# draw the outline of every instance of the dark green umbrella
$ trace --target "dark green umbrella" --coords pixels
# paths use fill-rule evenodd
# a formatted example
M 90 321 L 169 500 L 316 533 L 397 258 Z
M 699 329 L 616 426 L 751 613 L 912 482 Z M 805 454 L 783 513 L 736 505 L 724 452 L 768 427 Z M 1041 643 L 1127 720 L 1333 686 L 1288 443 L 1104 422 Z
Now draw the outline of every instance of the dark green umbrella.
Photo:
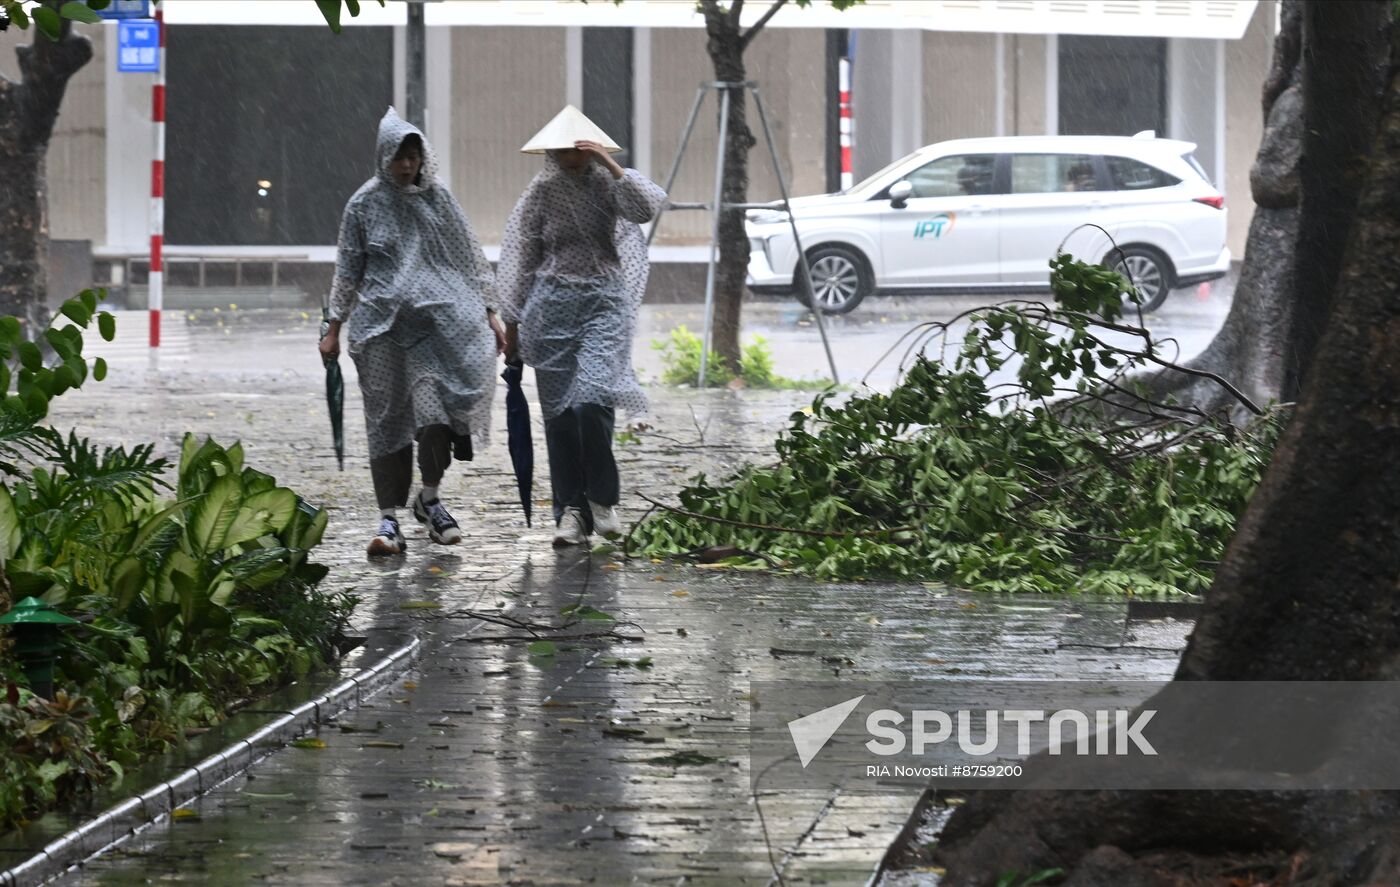
M 344 468 L 344 431 L 343 422 L 344 382 L 337 358 L 323 357 L 323 362 L 326 369 L 326 395 L 332 430 L 334 446 L 339 468 L 342 472 Z M 329 309 L 323 306 L 323 319 L 320 328 L 320 338 L 324 339 L 329 329 Z

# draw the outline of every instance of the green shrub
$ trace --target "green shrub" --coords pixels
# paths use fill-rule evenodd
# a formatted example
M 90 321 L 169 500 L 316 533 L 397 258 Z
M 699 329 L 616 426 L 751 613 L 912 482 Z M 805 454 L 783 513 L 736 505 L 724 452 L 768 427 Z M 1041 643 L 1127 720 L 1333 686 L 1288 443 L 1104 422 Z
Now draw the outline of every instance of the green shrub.
M 18 666 L 0 649 L 0 682 L 9 687 L 0 711 L 0 741 L 8 746 L 0 757 L 0 828 L 60 804 L 180 741 L 187 729 L 221 721 L 232 704 L 328 665 L 356 600 L 318 589 L 328 570 L 308 557 L 326 530 L 327 516 L 266 474 L 244 465 L 243 448 L 185 436 L 174 478 L 168 461 L 153 457 L 153 445 L 102 448 L 40 424 L 52 399 L 89 378 L 81 332 L 91 320 L 96 294 L 85 294 L 63 306 L 73 326 L 44 334 L 54 353 L 47 361 L 8 318 L 0 318 L 0 380 L 17 386 L 0 392 L 0 587 L 17 597 L 38 596 L 85 623 L 62 633 L 53 703 L 21 692 Z M 103 337 L 112 338 L 110 314 L 97 318 Z M 89 377 L 100 380 L 106 366 L 94 360 Z
M 710 351 L 706 373 L 706 387 L 729 387 L 739 380 L 745 388 L 806 390 L 825 387 L 831 384 L 828 379 L 795 380 L 780 376 L 775 372 L 771 349 L 763 336 L 754 336 L 750 342 L 741 348 L 740 366 L 737 376 L 729 364 L 714 351 Z M 671 330 L 668 340 L 653 340 L 652 348 L 661 353 L 663 364 L 662 382 L 674 386 L 694 386 L 698 384 L 702 345 L 701 338 L 682 325 Z

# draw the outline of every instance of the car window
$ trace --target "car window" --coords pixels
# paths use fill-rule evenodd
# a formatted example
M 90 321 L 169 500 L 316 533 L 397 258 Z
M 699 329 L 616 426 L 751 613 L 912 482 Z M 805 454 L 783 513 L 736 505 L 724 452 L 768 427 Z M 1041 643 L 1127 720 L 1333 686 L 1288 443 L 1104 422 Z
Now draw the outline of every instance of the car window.
M 912 197 L 921 198 L 992 194 L 994 187 L 995 154 L 978 155 L 956 155 L 935 160 L 915 170 L 905 177 L 913 186 Z
M 1172 186 L 1180 183 L 1181 179 L 1135 159 L 1123 157 L 1109 156 L 1105 158 L 1115 190 L 1142 190 Z
M 897 168 L 904 165 L 915 157 L 920 152 L 915 152 L 891 162 L 881 169 L 841 193 L 849 193 L 861 190 L 884 178 Z
M 1206 183 L 1211 183 L 1211 179 L 1209 175 L 1194 155 L 1190 153 L 1183 155 L 1183 159 L 1195 170 Z
M 1018 194 L 1092 191 L 1098 190 L 1093 157 L 1089 155 L 1069 154 L 1021 154 L 1010 157 L 1011 179 L 1011 193 Z

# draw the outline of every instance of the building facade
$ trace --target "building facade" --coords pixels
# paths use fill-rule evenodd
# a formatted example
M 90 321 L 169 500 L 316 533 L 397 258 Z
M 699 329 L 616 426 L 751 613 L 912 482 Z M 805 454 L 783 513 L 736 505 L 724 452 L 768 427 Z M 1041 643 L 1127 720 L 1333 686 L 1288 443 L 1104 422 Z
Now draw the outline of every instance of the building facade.
M 749 76 L 761 86 L 785 176 L 795 194 L 823 193 L 838 179 L 836 55 L 852 60 L 853 171 L 857 180 L 922 145 L 950 138 L 1026 134 L 1131 134 L 1145 129 L 1198 143 L 1197 157 L 1230 201 L 1230 248 L 1241 256 L 1251 212 L 1248 175 L 1263 129 L 1258 95 L 1268 69 L 1277 13 L 1273 0 L 873 0 L 843 13 L 821 8 L 783 10 L 748 51 Z M 173 285 L 207 283 L 217 264 L 239 259 L 264 280 L 267 263 L 330 263 L 344 200 L 372 173 L 376 122 L 388 104 L 404 108 L 406 40 L 402 4 L 364 4 L 362 17 L 332 36 L 310 2 L 166 0 L 168 89 L 166 233 Z M 517 149 L 566 102 L 578 105 L 627 148 L 624 161 L 664 183 L 699 84 L 712 79 L 703 32 L 690 0 L 630 0 L 620 6 L 544 0 L 443 0 L 428 5 L 426 131 L 439 154 L 443 173 L 492 253 L 512 206 L 541 161 Z M 90 248 L 98 283 L 139 278 L 149 236 L 149 167 L 155 138 L 150 113 L 152 75 L 117 73 L 115 25 L 81 26 L 94 42 L 96 56 L 71 82 L 49 154 L 51 235 Z M 717 136 L 713 106 L 706 106 L 671 193 L 676 201 L 706 201 L 712 190 Z M 668 215 L 658 234 L 657 260 L 694 259 L 709 232 L 703 212 Z M 751 200 L 776 199 L 777 183 L 761 145 L 751 156 Z M 0 71 L 14 77 L 13 44 L 28 35 L 0 34 Z M 748 16 L 762 15 L 765 3 L 750 2 Z

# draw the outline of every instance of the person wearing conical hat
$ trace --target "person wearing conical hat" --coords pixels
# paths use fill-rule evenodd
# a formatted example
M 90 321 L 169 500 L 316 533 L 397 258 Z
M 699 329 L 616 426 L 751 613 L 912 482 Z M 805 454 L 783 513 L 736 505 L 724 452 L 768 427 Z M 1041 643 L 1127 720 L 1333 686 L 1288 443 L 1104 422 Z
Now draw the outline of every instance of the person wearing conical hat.
M 348 350 L 356 365 L 364 403 L 371 473 L 381 519 L 367 549 L 371 556 L 400 554 L 407 546 L 396 511 L 407 504 L 413 478 L 414 443 L 423 486 L 413 500 L 413 514 L 436 544 L 456 544 L 463 538 L 459 526 L 438 497 L 438 487 L 452 458 L 471 460 L 473 445 L 487 442 L 498 354 L 505 348 L 504 330 L 491 312 L 496 300 L 493 272 L 461 206 L 437 176 L 437 157 L 423 134 L 390 108 L 379 124 L 375 175 L 348 200 L 342 220 L 330 304 L 330 327 L 319 348 L 324 357 L 339 356 L 341 325 L 348 325 Z
M 649 269 L 645 239 L 639 226 L 655 218 L 667 197 L 663 190 L 634 169 L 623 169 L 610 154 L 622 150 L 598 127 L 573 106 L 566 107 L 521 149 L 526 153 L 544 154 L 544 165 L 518 201 L 504 232 L 497 275 L 501 317 L 506 323 L 507 359 L 517 356 L 534 368 L 545 427 L 556 524 L 555 546 L 586 544 L 589 534 L 616 535 L 622 528 L 616 509 L 621 484 L 612 450 L 615 411 L 644 412 L 647 404 L 631 363 L 632 339 Z

